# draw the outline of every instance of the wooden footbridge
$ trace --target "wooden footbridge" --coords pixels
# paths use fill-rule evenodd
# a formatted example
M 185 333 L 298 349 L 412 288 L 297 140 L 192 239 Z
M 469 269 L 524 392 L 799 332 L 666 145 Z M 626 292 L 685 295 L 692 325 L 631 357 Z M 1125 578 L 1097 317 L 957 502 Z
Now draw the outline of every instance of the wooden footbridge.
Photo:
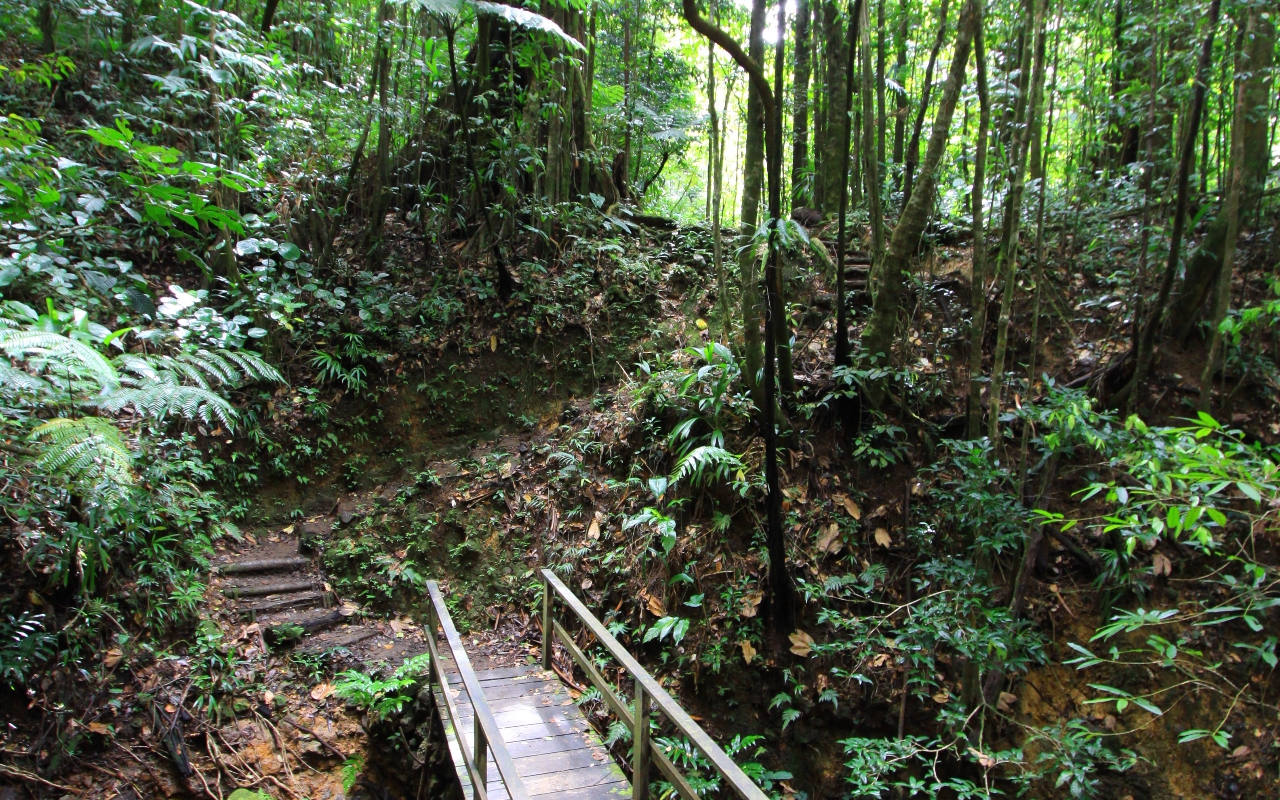
M 431 605 L 427 639 L 431 659 L 430 679 L 464 797 L 468 800 L 514 800 L 546 796 L 575 800 L 619 800 L 626 796 L 642 800 L 649 796 L 651 781 L 666 781 L 683 800 L 700 800 L 685 776 L 650 739 L 656 717 L 665 718 L 670 728 L 690 741 L 721 778 L 721 786 L 745 800 L 767 800 L 764 794 L 708 735 L 636 661 L 572 592 L 550 570 L 542 570 L 544 589 L 541 617 L 544 641 L 541 666 L 474 671 L 436 581 L 428 582 Z M 550 660 L 557 641 L 585 673 L 615 717 L 632 731 L 630 779 L 613 759 L 569 695 Z M 561 608 L 571 627 L 584 628 L 632 680 L 633 696 L 628 703 L 581 649 L 556 615 Z

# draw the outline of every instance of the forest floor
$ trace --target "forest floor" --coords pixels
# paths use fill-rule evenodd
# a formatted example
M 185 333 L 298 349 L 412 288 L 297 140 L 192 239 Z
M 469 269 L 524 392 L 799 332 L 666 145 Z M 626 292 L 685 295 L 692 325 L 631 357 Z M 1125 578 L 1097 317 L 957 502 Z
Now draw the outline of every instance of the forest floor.
M 615 346 L 612 365 L 594 350 L 568 367 L 536 339 L 518 353 L 499 332 L 470 327 L 429 355 L 407 352 L 386 376 L 388 389 L 376 403 L 336 393 L 332 418 L 354 418 L 380 407 L 382 418 L 353 448 L 308 465 L 308 481 L 273 479 L 252 497 L 257 519 L 239 542 L 220 540 L 215 565 L 299 556 L 307 563 L 245 581 L 218 574 L 210 579 L 201 618 L 220 633 L 237 690 L 230 720 L 183 709 L 197 660 L 164 660 L 135 673 L 125 695 L 150 693 L 183 711 L 188 759 L 197 772 L 184 787 L 166 753 L 165 735 L 150 725 L 118 725 L 108 745 L 60 782 L 60 792 L 105 800 L 207 791 L 222 798 L 232 786 L 253 786 L 289 798 L 413 796 L 393 773 L 401 765 L 370 742 L 360 712 L 332 696 L 334 677 L 348 668 L 383 676 L 422 651 L 423 579 L 440 579 L 478 669 L 536 662 L 542 637 L 531 615 L 536 568 L 553 563 L 588 606 L 627 632 L 621 637 L 720 741 L 745 733 L 764 735 L 762 762 L 793 775 L 781 788 L 817 799 L 847 792 L 841 738 L 932 731 L 936 708 L 962 690 L 950 674 L 933 697 L 904 696 L 902 659 L 890 649 L 861 659 L 869 684 L 854 682 L 838 658 L 809 659 L 759 646 L 762 565 L 757 510 L 705 492 L 688 511 L 671 558 L 654 561 L 623 527 L 650 502 L 635 471 L 658 475 L 649 416 L 636 363 L 705 344 L 711 336 L 696 323 L 714 307 L 714 287 L 688 278 L 689 252 L 676 256 L 669 236 L 655 236 L 639 255 L 667 263 L 650 299 L 649 332 Z M 834 415 L 824 404 L 833 353 L 829 287 L 818 272 L 798 271 L 793 285 L 799 309 L 795 373 L 813 415 L 806 434 L 789 438 L 781 475 L 794 577 L 814 584 L 879 563 L 887 602 L 910 603 L 912 516 L 924 513 L 941 477 L 928 469 L 963 413 L 963 372 L 967 249 L 938 247 L 927 259 L 916 287 L 919 325 L 904 332 L 904 357 L 921 382 L 936 387 L 927 408 L 884 421 L 895 429 L 836 434 Z M 1053 541 L 1029 592 L 1028 611 L 1056 658 L 1008 684 L 992 747 L 1011 748 L 1031 729 L 1082 718 L 1101 730 L 1134 729 L 1124 743 L 1142 757 L 1129 772 L 1104 775 L 1104 798 L 1266 797 L 1273 789 L 1275 722 L 1251 710 L 1232 751 L 1176 743 L 1197 700 L 1172 710 L 1162 726 L 1136 708 L 1118 718 L 1089 703 L 1088 677 L 1060 662 L 1097 629 L 1104 606 L 1084 565 Z M 1105 305 L 1106 289 L 1077 274 L 1048 287 L 1045 314 L 1061 318 L 1041 344 L 1041 370 L 1065 383 L 1086 375 L 1126 344 L 1123 329 L 1082 309 Z M 476 382 L 515 373 L 539 377 L 541 392 L 513 382 L 475 401 L 503 412 L 452 419 L 411 383 L 446 369 Z M 1182 415 L 1194 387 L 1194 346 L 1167 355 L 1154 374 L 1156 420 Z M 223 589 L 256 583 L 302 583 L 317 608 L 244 616 L 261 598 L 227 598 Z M 641 641 L 636 633 L 689 600 L 699 594 L 699 623 L 682 642 Z M 1232 418 L 1261 442 L 1280 440 L 1276 407 L 1240 397 Z M 328 628 L 269 645 L 266 631 L 330 618 Z M 1048 509 L 1070 506 L 1081 476 L 1046 487 Z M 775 698 L 789 693 L 804 716 L 781 727 Z M 285 410 L 270 423 L 305 437 L 320 435 Z M 1156 582 L 1159 590 L 1190 597 L 1197 589 L 1176 574 Z M 760 457 L 754 435 L 732 430 L 748 464 Z M 801 627 L 819 633 L 817 600 L 800 608 Z M 604 704 L 588 698 L 583 711 L 607 734 Z M 1014 331 L 1014 353 L 1025 352 L 1030 334 L 1023 315 Z M 836 520 L 854 535 L 826 536 Z M 588 311 L 602 328 L 606 302 Z M 719 502 L 729 518 L 717 521 L 707 512 Z M 614 755 L 625 761 L 626 742 L 617 742 Z M 1131 687 L 1154 678 L 1130 675 Z

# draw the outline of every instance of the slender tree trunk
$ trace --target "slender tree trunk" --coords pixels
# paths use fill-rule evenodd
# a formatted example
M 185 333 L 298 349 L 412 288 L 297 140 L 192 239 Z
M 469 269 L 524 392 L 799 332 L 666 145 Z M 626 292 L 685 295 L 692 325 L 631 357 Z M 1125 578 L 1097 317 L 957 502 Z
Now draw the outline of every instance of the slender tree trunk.
M 886 49 L 885 5 L 886 0 L 877 0 L 877 11 L 876 69 L 875 73 L 876 91 L 876 159 L 878 163 L 878 169 L 882 174 L 885 167 L 885 151 L 886 129 L 885 84 Z
M 1239 216 L 1242 221 L 1259 208 L 1270 167 L 1271 148 L 1268 139 L 1268 105 L 1272 99 L 1273 63 L 1276 39 L 1275 13 L 1264 19 L 1260 18 L 1243 41 L 1236 71 L 1240 75 L 1237 93 L 1243 85 L 1248 112 L 1243 120 L 1243 158 L 1244 183 L 1241 190 Z M 1180 282 L 1170 311 L 1179 339 L 1185 339 L 1195 327 L 1201 309 L 1222 263 L 1226 241 L 1226 214 L 1218 214 L 1209 224 L 1199 246 L 1188 258 L 1184 276 Z
M 771 273 L 773 282 L 768 289 L 777 365 L 777 376 L 784 407 L 789 408 L 796 391 L 793 371 L 791 347 L 791 333 L 785 309 L 785 295 L 781 277 L 780 264 L 775 264 Z M 770 198 L 770 211 L 775 227 L 781 224 L 780 211 L 781 206 L 782 110 L 782 90 L 784 83 L 785 45 L 785 4 L 780 4 L 777 8 L 778 19 L 777 38 L 775 45 L 775 81 L 777 104 L 775 128 L 776 141 L 773 147 L 777 164 L 770 165 L 769 169 L 774 171 L 770 178 L 770 191 L 779 193 L 779 199 Z M 775 255 L 774 260 L 781 258 Z
M 784 531 L 782 525 L 782 500 L 777 459 L 775 363 L 774 350 L 771 346 L 765 350 L 763 388 L 760 409 L 767 491 L 766 500 L 767 521 L 766 542 L 769 558 L 770 615 L 775 644 L 780 651 L 784 635 L 794 623 L 794 596 L 786 559 Z M 753 95 L 758 96 L 766 131 L 764 136 L 769 175 L 769 212 L 771 221 L 765 284 L 767 293 L 780 283 L 780 253 L 778 242 L 781 221 L 781 173 L 782 147 L 780 106 L 760 66 L 760 60 L 748 55 L 724 32 L 701 18 L 695 0 L 682 0 L 683 15 L 693 28 L 722 47 L 749 76 Z M 763 55 L 764 0 L 753 0 L 753 50 L 759 37 L 759 52 Z M 772 343 L 774 339 L 771 298 L 765 296 L 765 341 Z M 780 88 L 783 81 L 783 61 L 779 56 L 775 61 L 775 84 Z M 783 40 L 780 26 L 779 41 Z
M 41 35 L 41 42 L 40 49 L 41 53 L 47 55 L 53 53 L 56 48 L 55 38 L 56 30 L 56 24 L 53 6 L 53 0 L 40 0 L 37 11 L 37 22 Z
M 920 105 L 915 120 L 910 141 L 907 147 L 904 184 L 904 204 L 909 201 L 913 186 L 915 169 L 919 158 L 919 147 L 923 124 L 930 102 L 933 75 L 938 55 L 945 38 L 947 24 L 948 0 L 941 0 L 939 28 L 926 67 Z
M 873 111 L 871 84 L 872 79 L 868 0 L 863 0 L 861 7 L 861 52 L 862 86 L 861 90 L 862 110 L 862 145 L 860 154 L 864 161 L 864 174 L 871 232 L 871 256 L 873 265 L 880 264 L 884 254 L 884 226 L 882 206 L 882 167 L 884 122 L 883 115 L 883 82 L 879 81 L 879 91 L 876 101 L 881 103 L 879 120 Z M 874 146 L 877 141 L 880 150 L 876 151 Z M 879 6 L 883 10 L 883 0 Z
M 1027 38 L 1034 50 L 1034 65 L 1029 86 L 1030 92 L 1023 105 L 1024 113 L 1017 132 L 1014 150 L 1016 160 L 1007 210 L 1009 235 L 1007 248 L 1000 253 L 1000 265 L 1003 269 L 1003 290 L 988 402 L 988 435 L 993 444 L 999 442 L 999 423 L 1002 389 L 1012 310 L 1012 301 L 1016 286 L 1021 219 L 1021 205 L 1026 182 L 1026 165 L 1030 142 L 1038 134 L 1039 108 L 1043 85 L 1045 54 L 1044 36 L 1045 0 L 1035 0 L 1035 11 L 1028 21 L 1034 26 L 1028 32 Z
M 977 439 L 980 433 L 982 412 L 981 398 L 983 343 L 985 335 L 986 309 L 986 247 L 984 221 L 984 196 L 986 177 L 987 140 L 990 122 L 990 108 L 986 67 L 985 34 L 980 2 L 976 21 L 974 40 L 977 88 L 980 106 L 978 131 L 975 151 L 972 202 L 973 239 L 970 312 L 971 322 L 969 341 L 969 387 L 967 433 L 968 439 Z
M 1222 262 L 1219 272 L 1210 323 L 1210 344 L 1202 373 L 1198 410 L 1210 413 L 1214 375 L 1222 359 L 1224 344 L 1221 328 L 1230 306 L 1231 286 L 1237 239 L 1239 234 L 1241 198 L 1246 184 L 1244 144 L 1249 115 L 1251 111 L 1248 82 L 1240 81 L 1236 91 L 1236 100 L 1232 126 L 1230 163 L 1231 168 L 1225 193 L 1222 215 L 1227 220 Z M 1257 6 L 1250 8 L 1244 31 L 1246 40 L 1256 30 L 1261 19 Z
M 1155 353 L 1155 340 L 1178 268 L 1188 203 L 1189 181 L 1198 130 L 1205 100 L 1206 88 L 1221 0 L 1211 0 L 1208 27 L 1197 68 L 1194 89 L 1176 175 L 1176 197 L 1170 235 L 1169 255 L 1157 295 L 1141 331 L 1135 358 L 1135 371 L 1130 381 L 1112 400 L 1116 403 L 1123 403 L 1126 415 L 1136 409 Z
M 848 324 L 845 291 L 845 265 L 848 194 L 842 185 L 840 192 L 836 268 L 836 316 L 835 367 L 847 365 L 849 357 Z M 849 8 L 849 33 L 848 38 L 845 83 L 847 93 L 843 103 L 846 108 L 851 108 L 856 46 L 858 42 L 863 0 L 856 0 Z M 842 183 L 849 181 L 851 143 L 854 129 L 852 115 L 846 112 L 841 139 L 842 145 L 840 153 L 840 176 Z
M 722 342 L 728 345 L 732 338 L 732 316 L 730 310 L 727 281 L 723 260 L 723 247 L 720 214 L 721 210 L 722 168 L 720 118 L 716 105 L 716 64 L 714 44 L 708 39 L 707 81 L 708 89 L 708 109 L 711 132 L 710 140 L 709 187 L 710 215 L 713 237 L 713 258 L 717 287 Z M 713 3 L 712 13 L 718 18 L 718 7 Z
M 893 163 L 900 167 L 903 161 L 904 153 L 906 120 L 909 113 L 909 102 L 903 84 L 906 75 L 909 22 L 911 4 L 906 0 L 900 0 L 898 11 L 898 27 L 896 39 L 896 62 L 894 72 L 896 104 L 893 149 Z M 900 173 L 894 183 L 901 179 Z
M 261 32 L 265 34 L 269 33 L 272 27 L 279 0 L 267 0 L 264 9 L 261 24 Z
M 827 110 L 825 124 L 820 143 L 815 140 L 815 147 L 822 148 L 822 170 L 817 179 L 823 182 L 820 210 L 824 213 L 836 212 L 841 205 L 843 193 L 847 190 L 847 176 L 839 170 L 843 159 L 840 151 L 847 125 L 849 90 L 846 74 L 847 56 L 849 46 L 841 22 L 841 15 L 835 0 L 823 0 L 826 47 L 826 92 Z
M 793 88 L 793 120 L 792 125 L 793 147 L 791 180 L 793 205 L 808 205 L 811 201 L 811 192 L 806 188 L 811 174 L 808 149 L 810 56 L 810 10 L 808 0 L 798 0 L 796 17 L 794 22 L 795 34 Z
M 760 323 L 764 315 L 759 292 L 758 258 L 752 243 L 759 221 L 760 196 L 764 180 L 764 160 L 765 152 L 763 106 L 758 91 L 748 91 L 746 112 L 743 178 L 738 256 L 743 324 L 745 375 L 748 387 L 754 392 L 759 374 L 763 366 L 763 344 L 760 331 Z M 764 50 L 765 0 L 753 0 L 749 37 L 749 56 L 757 65 L 763 61 Z
M 913 195 L 901 214 L 885 254 L 881 278 L 870 318 L 862 334 L 863 352 L 869 357 L 882 359 L 880 363 L 887 363 L 898 328 L 911 258 L 915 252 L 934 199 L 937 168 L 945 151 L 956 104 L 964 81 L 965 70 L 974 33 L 975 5 L 981 0 L 968 0 L 962 13 L 948 76 L 943 88 L 925 156 Z M 869 400 L 874 407 L 883 401 L 883 388 L 873 386 Z

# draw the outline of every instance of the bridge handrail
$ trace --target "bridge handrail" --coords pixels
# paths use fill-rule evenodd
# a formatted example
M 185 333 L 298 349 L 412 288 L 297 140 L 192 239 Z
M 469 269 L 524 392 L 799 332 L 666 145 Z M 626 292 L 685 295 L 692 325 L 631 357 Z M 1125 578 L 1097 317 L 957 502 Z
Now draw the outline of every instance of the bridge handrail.
M 492 751 L 493 759 L 511 800 L 528 800 L 528 795 L 504 742 L 459 635 L 444 602 L 437 581 L 429 580 L 427 586 L 431 601 L 426 637 L 430 661 L 430 678 L 439 684 L 466 768 L 470 776 L 476 800 L 488 800 L 486 751 Z M 471 703 L 474 715 L 473 725 L 474 739 L 469 750 L 463 736 L 458 709 L 449 688 L 448 678 L 443 667 L 436 639 L 437 624 L 442 629 L 448 649 L 458 669 L 463 688 Z
M 542 619 L 544 642 L 542 652 L 544 669 L 552 670 L 550 641 L 558 639 L 586 674 L 619 719 L 633 730 L 633 800 L 645 800 L 648 794 L 648 767 L 651 759 L 684 800 L 698 800 L 698 796 L 681 772 L 649 738 L 649 704 L 653 704 L 692 742 L 736 794 L 744 800 L 767 800 L 767 796 L 636 660 L 559 578 L 548 569 L 541 569 L 544 585 Z M 553 595 L 559 598 L 634 680 L 636 689 L 635 714 L 620 698 L 553 615 Z

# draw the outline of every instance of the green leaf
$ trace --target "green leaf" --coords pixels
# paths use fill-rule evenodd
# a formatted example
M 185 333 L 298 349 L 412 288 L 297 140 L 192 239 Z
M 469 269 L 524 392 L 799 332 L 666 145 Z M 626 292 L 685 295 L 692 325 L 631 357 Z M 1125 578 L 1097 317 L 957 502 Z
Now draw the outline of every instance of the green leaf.
M 577 40 L 569 35 L 555 22 L 539 14 L 517 7 L 480 0 L 474 4 L 477 12 L 497 16 L 513 24 L 528 30 L 537 31 L 554 36 L 574 50 L 585 52 L 586 48 Z
M 1240 490 L 1244 494 L 1256 503 L 1261 503 L 1262 497 L 1256 487 L 1251 484 L 1242 481 L 1238 481 L 1236 485 Z

